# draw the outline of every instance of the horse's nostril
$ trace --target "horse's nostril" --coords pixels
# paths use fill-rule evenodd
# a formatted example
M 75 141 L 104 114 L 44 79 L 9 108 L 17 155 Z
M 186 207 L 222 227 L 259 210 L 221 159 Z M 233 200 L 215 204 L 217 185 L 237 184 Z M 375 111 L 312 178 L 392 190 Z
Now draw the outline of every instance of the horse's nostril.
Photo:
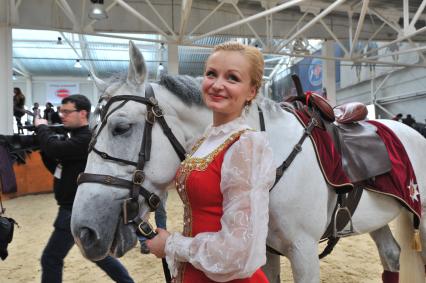
M 80 230 L 79 237 L 80 240 L 82 245 L 85 247 L 87 247 L 93 245 L 98 241 L 99 241 L 99 238 L 95 231 L 89 228 L 85 227 Z

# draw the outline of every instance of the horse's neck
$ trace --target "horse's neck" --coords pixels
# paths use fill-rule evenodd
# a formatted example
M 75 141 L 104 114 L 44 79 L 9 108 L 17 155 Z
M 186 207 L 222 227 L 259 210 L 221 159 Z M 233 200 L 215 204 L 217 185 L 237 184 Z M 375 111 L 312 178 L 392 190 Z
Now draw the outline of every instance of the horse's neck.
M 182 124 L 182 128 L 185 134 L 187 145 L 187 149 L 192 146 L 197 139 L 201 137 L 204 132 L 206 128 L 212 121 L 212 114 L 210 110 L 205 107 L 193 105 L 191 106 L 186 105 L 183 111 L 178 112 L 179 116 L 179 120 L 180 120 Z
M 259 97 L 251 107 L 246 119 L 249 125 L 255 129 L 260 130 L 260 121 L 258 107 L 262 110 L 262 114 L 264 119 L 265 129 L 268 137 L 269 143 L 274 153 L 275 162 L 277 166 L 282 163 L 291 151 L 293 147 L 299 140 L 303 133 L 303 128 L 294 115 L 282 109 L 279 104 L 267 98 Z
M 263 97 L 258 97 L 252 105 L 246 118 L 249 125 L 258 130 L 261 130 L 260 119 L 261 121 L 260 115 L 262 115 L 265 123 L 266 132 L 270 132 L 273 128 L 273 130 L 285 131 L 291 129 L 298 128 L 300 125 L 294 115 L 288 112 L 283 110 L 280 104 L 270 99 Z

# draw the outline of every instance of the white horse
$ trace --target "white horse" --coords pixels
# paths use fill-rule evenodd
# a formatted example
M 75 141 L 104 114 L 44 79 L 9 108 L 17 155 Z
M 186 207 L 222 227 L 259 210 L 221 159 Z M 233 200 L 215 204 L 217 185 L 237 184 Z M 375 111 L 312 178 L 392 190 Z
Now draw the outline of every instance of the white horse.
M 94 149 L 90 152 L 85 173 L 103 175 L 105 180 L 84 182 L 80 185 L 75 199 L 71 224 L 74 237 L 83 254 L 91 260 L 97 260 L 109 254 L 121 256 L 133 247 L 137 241 L 134 228 L 123 221 L 122 204 L 129 196 L 129 190 L 123 189 L 118 180 L 128 180 L 130 184 L 134 176 L 135 166 L 141 159 L 141 142 L 154 117 L 146 114 L 152 106 L 146 107 L 145 94 L 146 69 L 143 57 L 137 48 L 131 42 L 129 70 L 126 78 L 118 79 L 107 84 L 97 78 L 96 82 L 102 94 L 101 105 L 119 95 L 134 95 L 109 103 L 107 111 L 103 110 L 102 120 L 94 130 Z M 290 260 L 295 282 L 320 282 L 320 271 L 318 253 L 318 242 L 332 218 L 332 212 L 337 200 L 336 193 L 328 187 L 319 167 L 311 140 L 306 138 L 302 150 L 271 192 L 270 197 L 270 213 L 268 245 L 285 256 Z M 400 246 L 393 236 L 388 224 L 405 210 L 395 198 L 365 190 L 352 219 L 356 234 L 369 233 L 376 243 L 384 270 L 398 272 L 400 268 Z M 165 121 L 170 127 L 174 135 L 185 150 L 189 150 L 195 138 L 199 137 L 212 118 L 211 112 L 204 106 L 199 95 L 191 95 L 187 88 L 180 96 L 170 91 L 163 85 L 151 83 L 156 99 L 163 112 Z M 280 165 L 290 153 L 305 129 L 292 114 L 283 110 L 278 104 L 266 98 L 259 97 L 249 110 L 247 118 L 252 127 L 260 129 L 258 106 L 262 109 L 269 141 L 273 149 L 276 167 Z M 153 121 L 151 137 L 150 157 L 142 166 L 146 177 L 138 182 L 148 192 L 163 196 L 167 187 L 172 181 L 180 162 L 175 150 L 158 122 Z M 401 123 L 389 120 L 380 120 L 397 135 L 405 147 L 416 175 L 424 213 L 426 190 L 426 140 L 417 132 Z M 408 250 L 407 254 L 418 261 L 404 265 L 406 260 L 401 261 L 401 269 L 405 266 L 413 269 L 401 274 L 409 282 L 424 282 L 424 270 L 423 265 L 426 261 L 425 249 L 420 253 Z M 268 264 L 264 268 L 271 282 L 279 282 L 279 256 L 268 254 Z M 139 201 L 139 217 L 145 219 L 150 210 L 146 200 L 149 196 L 132 196 Z M 426 242 L 426 217 L 420 220 L 421 239 L 424 247 Z M 402 238 L 408 240 L 412 233 L 412 226 L 409 221 L 404 229 Z M 157 121 L 162 114 L 154 106 Z M 145 103 L 135 103 L 133 97 L 137 97 Z

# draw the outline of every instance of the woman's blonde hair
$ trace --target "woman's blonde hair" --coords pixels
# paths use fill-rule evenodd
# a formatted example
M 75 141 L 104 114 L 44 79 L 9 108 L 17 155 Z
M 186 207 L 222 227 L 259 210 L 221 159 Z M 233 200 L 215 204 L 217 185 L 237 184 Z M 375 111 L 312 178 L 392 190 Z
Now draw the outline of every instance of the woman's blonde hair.
M 215 46 L 212 53 L 219 51 L 237 51 L 241 53 L 245 57 L 246 57 L 249 62 L 251 68 L 250 73 L 251 80 L 251 84 L 256 88 L 256 92 L 258 91 L 262 83 L 264 67 L 264 61 L 262 53 L 255 47 L 242 44 L 238 42 L 233 41 L 229 41 Z

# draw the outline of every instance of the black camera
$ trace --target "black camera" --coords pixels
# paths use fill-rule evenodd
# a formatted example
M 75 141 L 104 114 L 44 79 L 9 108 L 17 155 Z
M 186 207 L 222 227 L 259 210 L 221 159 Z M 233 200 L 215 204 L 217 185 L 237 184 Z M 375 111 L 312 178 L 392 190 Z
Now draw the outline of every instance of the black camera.
M 55 134 L 51 136 L 59 140 L 63 141 L 67 139 L 67 135 L 65 134 L 61 134 L 57 133 L 59 134 Z

